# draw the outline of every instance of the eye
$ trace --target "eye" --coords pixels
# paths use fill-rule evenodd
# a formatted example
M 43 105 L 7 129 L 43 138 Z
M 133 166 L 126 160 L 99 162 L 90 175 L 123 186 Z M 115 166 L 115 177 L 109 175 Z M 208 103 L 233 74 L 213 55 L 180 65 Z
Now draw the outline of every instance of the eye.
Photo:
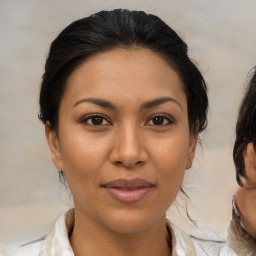
M 158 126 L 163 126 L 172 124 L 174 122 L 171 117 L 164 115 L 157 115 L 150 118 L 150 119 L 147 123 L 147 125 Z
M 103 116 L 99 114 L 93 114 L 91 115 L 85 116 L 81 121 L 81 123 L 83 123 L 87 125 L 96 126 L 110 125 L 111 123 Z

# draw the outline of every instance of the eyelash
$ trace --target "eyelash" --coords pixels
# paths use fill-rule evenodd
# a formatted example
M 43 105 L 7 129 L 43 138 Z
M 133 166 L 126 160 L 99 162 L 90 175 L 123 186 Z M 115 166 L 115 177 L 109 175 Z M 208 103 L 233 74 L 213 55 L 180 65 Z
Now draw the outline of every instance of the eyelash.
M 88 125 L 94 126 L 98 126 L 101 127 L 99 126 L 111 125 L 111 123 L 104 115 L 100 114 L 92 114 L 88 115 L 82 118 L 80 122 L 81 123 Z M 107 124 L 93 124 L 92 121 L 93 118 L 99 118 L 103 121 L 101 122 L 107 122 Z M 87 122 L 90 120 L 91 120 L 91 123 Z
M 150 126 L 155 126 L 159 127 L 162 126 L 166 126 L 170 125 L 174 123 L 174 120 L 168 115 L 161 114 L 157 114 L 157 115 L 152 116 L 147 122 L 146 124 Z M 159 124 L 159 125 L 152 123 L 154 124 L 149 124 L 150 121 L 153 121 L 154 118 L 163 118 L 164 120 L 164 124 Z M 166 122 L 167 120 L 167 124 Z
M 97 127 L 110 125 L 112 124 L 104 115 L 100 114 L 91 114 L 82 118 L 80 122 L 81 123 L 92 126 L 99 126 Z M 170 116 L 162 114 L 159 114 L 152 116 L 146 123 L 147 126 L 158 126 L 156 127 L 166 126 L 170 125 L 174 123 L 174 121 Z M 154 118 L 163 118 L 163 120 L 161 120 L 165 123 L 161 124 L 154 124 L 153 121 Z M 100 118 L 103 123 L 101 123 L 97 124 L 93 124 L 92 119 L 95 118 Z M 91 123 L 89 123 L 89 120 L 91 120 Z M 149 123 L 152 122 L 152 124 Z M 106 123 L 103 122 L 108 122 Z

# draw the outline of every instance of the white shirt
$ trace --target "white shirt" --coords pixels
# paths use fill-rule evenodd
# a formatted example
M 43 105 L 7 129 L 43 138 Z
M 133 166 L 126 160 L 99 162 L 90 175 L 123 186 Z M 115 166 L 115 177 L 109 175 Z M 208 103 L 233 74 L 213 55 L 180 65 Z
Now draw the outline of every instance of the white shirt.
M 168 221 L 167 224 L 168 225 L 172 235 L 172 256 L 233 256 L 237 256 L 229 246 L 226 238 L 221 238 L 215 233 L 208 229 L 195 229 L 190 236 L 186 234 L 175 226 L 175 225 Z M 62 215 L 56 222 L 53 228 L 44 240 L 32 242 L 32 243 L 20 247 L 8 254 L 3 255 L 8 256 L 74 256 L 74 253 L 70 244 L 68 234 L 74 223 L 74 211 L 73 209 Z

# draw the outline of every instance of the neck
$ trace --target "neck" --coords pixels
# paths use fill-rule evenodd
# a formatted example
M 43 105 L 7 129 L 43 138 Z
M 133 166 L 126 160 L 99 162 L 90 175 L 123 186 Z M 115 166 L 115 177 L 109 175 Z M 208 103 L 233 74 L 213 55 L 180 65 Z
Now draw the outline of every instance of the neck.
M 83 256 L 87 255 L 100 256 L 108 254 L 114 256 L 129 256 L 127 255 L 138 256 L 144 255 L 151 256 L 171 256 L 170 247 L 168 241 L 168 235 L 166 227 L 166 222 L 165 218 L 161 219 L 152 226 L 140 232 L 124 233 L 116 232 L 104 226 L 89 218 L 76 210 L 75 213 L 75 222 L 73 231 L 70 237 L 70 243 L 76 256 Z

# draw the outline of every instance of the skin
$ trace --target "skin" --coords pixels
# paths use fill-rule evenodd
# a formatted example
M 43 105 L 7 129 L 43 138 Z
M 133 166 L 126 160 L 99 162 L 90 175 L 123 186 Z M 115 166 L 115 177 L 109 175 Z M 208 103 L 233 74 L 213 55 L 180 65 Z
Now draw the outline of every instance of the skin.
M 166 211 L 176 198 L 181 186 L 185 170 L 190 168 L 193 160 L 197 139 L 197 133 L 190 133 L 188 122 L 187 103 L 181 79 L 171 66 L 159 55 L 147 49 L 115 49 L 92 56 L 82 63 L 70 76 L 67 83 L 67 87 L 60 104 L 58 132 L 51 130 L 48 123 L 45 130 L 53 161 L 57 168 L 64 171 L 74 199 L 75 211 L 75 227 L 70 239 L 75 255 L 104 255 L 106 251 L 111 255 L 170 255 L 167 239 L 166 224 Z M 102 185 L 119 178 L 127 179 L 140 178 L 152 183 L 152 187 L 147 195 L 137 202 L 128 204 L 120 202 L 109 195 Z M 91 113 L 103 116 L 98 118 L 100 125 L 95 125 L 95 119 L 90 118 Z M 160 114 L 160 124 L 155 121 Z
M 237 190 L 235 197 L 237 204 L 239 208 L 241 219 L 245 230 L 255 238 L 256 238 L 256 181 L 256 150 L 251 141 L 247 146 L 243 155 L 244 157 L 245 169 L 247 178 L 242 178 L 243 186 Z

